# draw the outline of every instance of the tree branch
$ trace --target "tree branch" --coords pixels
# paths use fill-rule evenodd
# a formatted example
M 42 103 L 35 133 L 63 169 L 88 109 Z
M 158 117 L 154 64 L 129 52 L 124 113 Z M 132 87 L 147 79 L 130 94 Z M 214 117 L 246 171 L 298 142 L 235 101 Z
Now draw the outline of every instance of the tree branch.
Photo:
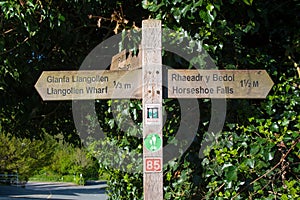
M 300 141 L 300 138 L 298 138 L 290 148 L 287 152 L 286 154 L 283 154 L 279 162 L 268 171 L 264 174 L 252 181 L 249 185 L 244 188 L 233 197 L 232 200 L 235 198 L 248 187 L 264 177 L 265 177 L 271 172 L 279 166 L 285 159 L 288 155 L 293 149 Z
M 29 40 L 29 37 L 26 37 L 22 42 L 18 44 L 14 47 L 8 50 L 1 53 L 0 54 L 1 57 L 3 55 L 9 53 L 16 49 Z
M 16 30 L 16 28 L 12 28 L 8 30 L 3 33 L 4 35 L 9 33 L 15 30 Z

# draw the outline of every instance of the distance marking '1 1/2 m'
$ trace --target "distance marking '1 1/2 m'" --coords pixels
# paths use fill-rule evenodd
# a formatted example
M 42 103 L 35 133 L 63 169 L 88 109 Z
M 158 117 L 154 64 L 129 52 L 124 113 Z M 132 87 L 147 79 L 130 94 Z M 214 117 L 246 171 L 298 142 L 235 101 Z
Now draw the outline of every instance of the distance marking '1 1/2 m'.
M 259 87 L 259 81 L 255 80 L 255 81 L 245 79 L 240 81 L 241 87 L 246 87 L 251 88 L 251 87 L 255 88 Z

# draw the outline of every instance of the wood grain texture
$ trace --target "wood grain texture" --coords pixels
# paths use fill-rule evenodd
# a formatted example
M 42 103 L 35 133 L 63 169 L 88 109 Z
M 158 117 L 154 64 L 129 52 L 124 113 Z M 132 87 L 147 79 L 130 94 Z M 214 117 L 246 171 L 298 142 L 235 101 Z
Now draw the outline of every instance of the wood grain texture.
M 144 20 L 142 26 L 142 72 L 143 90 L 142 94 L 143 100 L 143 113 L 147 112 L 147 105 L 158 105 L 159 113 L 160 113 L 159 118 L 160 122 L 158 123 L 151 124 L 146 123 L 145 114 L 143 121 L 143 135 L 144 139 L 150 134 L 157 133 L 162 139 L 162 115 L 161 117 L 162 109 L 162 66 L 161 43 L 161 21 L 157 20 L 149 19 L 151 20 Z M 145 172 L 145 165 L 144 167 L 144 174 L 143 178 L 144 182 L 143 184 L 144 188 L 144 200 L 163 200 L 163 172 Z M 143 153 L 144 160 L 147 158 L 163 158 L 162 148 L 155 152 L 151 152 L 145 148 L 144 144 Z

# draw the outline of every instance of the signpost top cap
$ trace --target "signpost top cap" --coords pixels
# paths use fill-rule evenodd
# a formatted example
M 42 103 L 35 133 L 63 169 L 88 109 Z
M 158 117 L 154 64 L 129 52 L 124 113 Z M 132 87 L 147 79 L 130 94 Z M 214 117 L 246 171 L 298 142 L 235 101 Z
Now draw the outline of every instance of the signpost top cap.
M 145 28 L 154 28 L 161 27 L 161 22 L 160 20 L 152 19 L 146 19 L 148 20 L 143 20 L 142 23 L 142 27 Z

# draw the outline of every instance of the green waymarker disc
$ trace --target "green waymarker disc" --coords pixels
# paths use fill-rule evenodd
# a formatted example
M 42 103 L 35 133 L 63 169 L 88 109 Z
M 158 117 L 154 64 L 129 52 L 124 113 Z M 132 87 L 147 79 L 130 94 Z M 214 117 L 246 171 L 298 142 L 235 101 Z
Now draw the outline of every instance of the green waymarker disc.
M 144 141 L 144 146 L 145 144 L 146 149 L 152 152 L 158 151 L 162 146 L 162 141 L 161 137 L 157 134 L 153 133 L 155 134 L 151 134 L 147 135 L 147 136 Z

